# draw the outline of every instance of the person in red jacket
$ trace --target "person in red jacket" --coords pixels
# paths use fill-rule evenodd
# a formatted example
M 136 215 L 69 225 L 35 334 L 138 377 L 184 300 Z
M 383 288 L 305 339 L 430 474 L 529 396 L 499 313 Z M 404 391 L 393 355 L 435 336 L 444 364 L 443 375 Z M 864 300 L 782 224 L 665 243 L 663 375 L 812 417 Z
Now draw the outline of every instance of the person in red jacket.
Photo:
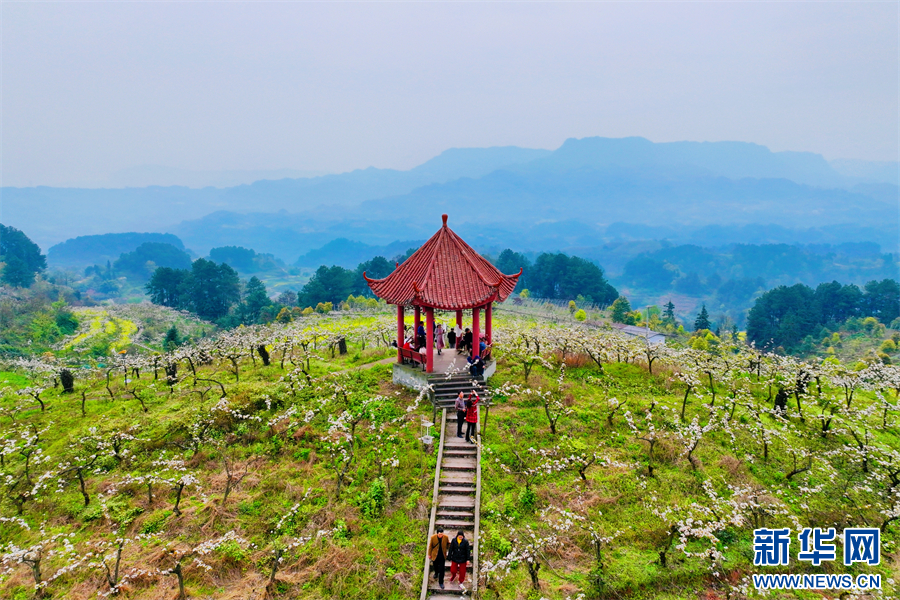
M 466 401 L 466 418 L 467 426 L 465 440 L 470 443 L 474 443 L 473 439 L 475 436 L 476 430 L 476 426 L 478 419 L 478 410 L 477 406 L 480 400 L 479 396 L 473 390 Z

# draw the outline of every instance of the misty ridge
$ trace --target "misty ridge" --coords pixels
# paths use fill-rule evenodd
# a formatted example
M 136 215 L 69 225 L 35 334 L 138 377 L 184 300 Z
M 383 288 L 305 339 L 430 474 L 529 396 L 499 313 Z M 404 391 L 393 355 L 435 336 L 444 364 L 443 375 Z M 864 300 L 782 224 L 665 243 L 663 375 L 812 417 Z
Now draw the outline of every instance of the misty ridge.
M 360 245 L 386 246 L 402 240 L 422 240 L 429 236 L 437 214 L 450 213 L 454 228 L 479 247 L 532 251 L 598 247 L 610 242 L 649 239 L 714 246 L 730 243 L 812 243 L 875 242 L 886 252 L 897 252 L 898 232 L 897 201 L 899 193 L 896 164 L 859 161 L 827 161 L 817 153 L 773 152 L 762 146 L 743 142 L 688 142 L 654 143 L 642 138 L 587 138 L 568 140 L 555 151 L 506 147 L 450 150 L 408 171 L 370 168 L 320 177 L 268 180 L 225 188 L 149 187 L 113 189 L 47 188 L 3 188 L 4 222 L 29 232 L 44 249 L 77 236 L 136 231 L 174 234 L 199 255 L 216 246 L 237 245 L 276 255 L 289 263 L 342 237 Z

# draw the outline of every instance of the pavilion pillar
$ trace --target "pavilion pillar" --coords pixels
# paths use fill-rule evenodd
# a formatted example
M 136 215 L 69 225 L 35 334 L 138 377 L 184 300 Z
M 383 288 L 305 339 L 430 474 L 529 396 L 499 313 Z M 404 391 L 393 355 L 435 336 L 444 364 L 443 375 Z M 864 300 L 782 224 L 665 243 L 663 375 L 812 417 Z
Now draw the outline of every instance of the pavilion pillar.
M 402 363 L 401 349 L 403 348 L 405 337 L 404 309 L 402 304 L 397 304 L 397 362 Z
M 426 307 L 426 372 L 431 373 L 434 369 L 434 309 L 431 307 Z
M 472 309 L 473 318 L 472 321 L 472 330 L 473 340 L 471 356 L 474 358 L 480 354 L 480 336 L 479 319 L 480 307 L 476 307 Z
M 492 342 L 492 302 L 489 302 L 485 308 L 485 328 L 486 342 L 489 346 Z
M 463 318 L 463 311 L 461 310 L 457 310 L 456 313 L 456 323 L 457 327 L 462 328 Z

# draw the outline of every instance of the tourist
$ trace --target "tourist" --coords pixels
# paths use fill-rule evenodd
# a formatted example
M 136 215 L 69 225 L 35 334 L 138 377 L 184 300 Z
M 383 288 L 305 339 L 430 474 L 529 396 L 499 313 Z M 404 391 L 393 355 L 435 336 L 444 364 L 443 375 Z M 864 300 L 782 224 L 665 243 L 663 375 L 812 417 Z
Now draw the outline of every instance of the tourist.
M 474 358 L 467 357 L 467 361 L 470 366 L 469 369 L 471 377 L 475 377 L 482 376 L 484 372 L 484 362 L 480 355 L 476 355 Z
M 434 334 L 435 336 L 435 343 L 437 350 L 437 354 L 440 355 L 442 354 L 442 350 L 444 347 L 444 329 L 442 324 L 437 324 Z
M 473 345 L 473 335 L 469 328 L 466 328 L 463 335 L 463 341 L 460 350 L 471 353 Z
M 417 347 L 421 348 L 425 347 L 426 343 L 426 332 L 423 324 L 420 320 L 416 328 L 417 339 Z
M 449 539 L 444 535 L 442 526 L 436 526 L 436 532 L 430 539 L 428 550 L 429 559 L 432 561 L 432 569 L 441 589 L 444 589 L 445 560 L 449 549 Z
M 461 327 L 458 323 L 454 329 L 454 342 L 453 347 L 458 348 L 462 344 L 463 332 Z
M 450 570 L 451 574 L 450 582 L 454 581 L 458 574 L 459 578 L 458 581 L 460 585 L 464 583 L 470 554 L 470 546 L 468 541 L 465 537 L 463 531 L 458 531 L 456 537 L 450 542 L 448 555 L 451 562 Z
M 486 337 L 481 335 L 479 345 L 479 355 L 482 356 L 484 355 L 487 346 L 486 341 Z
M 466 401 L 466 408 L 467 406 L 466 416 L 467 428 L 465 438 L 466 442 L 475 443 L 473 440 L 476 434 L 476 426 L 478 419 L 478 413 L 477 404 L 479 403 L 480 399 L 476 392 L 473 390 Z M 474 395 L 474 400 L 472 399 Z
M 457 438 L 463 438 L 462 429 L 466 419 L 466 404 L 463 392 L 460 390 L 455 402 L 455 406 L 457 413 Z
M 448 348 L 455 349 L 456 347 L 457 334 L 456 331 L 457 328 L 449 328 L 447 333 L 448 343 Z

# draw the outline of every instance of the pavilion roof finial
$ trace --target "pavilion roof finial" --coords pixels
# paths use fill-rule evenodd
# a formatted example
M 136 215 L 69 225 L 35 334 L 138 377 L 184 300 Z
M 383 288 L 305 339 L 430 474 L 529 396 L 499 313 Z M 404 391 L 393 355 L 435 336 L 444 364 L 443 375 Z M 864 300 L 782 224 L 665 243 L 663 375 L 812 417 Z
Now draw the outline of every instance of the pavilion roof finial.
M 445 227 L 447 226 L 448 216 L 447 214 L 442 214 L 443 227 Z

